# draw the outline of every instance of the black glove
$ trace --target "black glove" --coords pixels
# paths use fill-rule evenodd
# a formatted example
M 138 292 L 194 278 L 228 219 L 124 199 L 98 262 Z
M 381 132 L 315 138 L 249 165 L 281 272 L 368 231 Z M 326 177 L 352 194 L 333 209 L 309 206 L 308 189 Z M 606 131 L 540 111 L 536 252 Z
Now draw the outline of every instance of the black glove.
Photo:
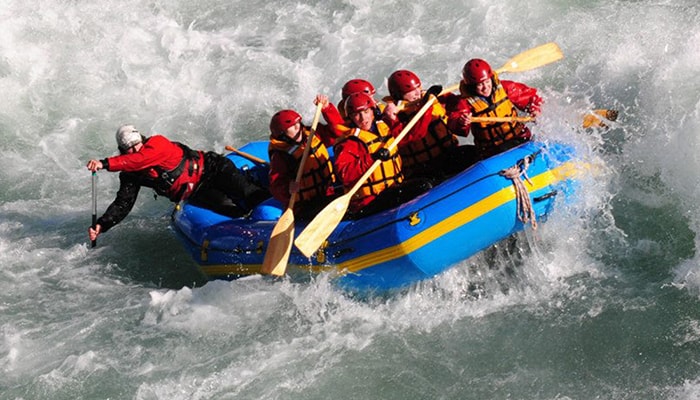
M 433 85 L 428 89 L 424 95 L 422 101 L 424 105 L 430 98 L 430 94 L 436 97 L 442 92 L 443 88 L 441 85 Z
M 384 148 L 382 148 L 371 154 L 372 159 L 376 161 L 376 160 L 387 161 L 391 159 L 391 155 L 388 149 Z

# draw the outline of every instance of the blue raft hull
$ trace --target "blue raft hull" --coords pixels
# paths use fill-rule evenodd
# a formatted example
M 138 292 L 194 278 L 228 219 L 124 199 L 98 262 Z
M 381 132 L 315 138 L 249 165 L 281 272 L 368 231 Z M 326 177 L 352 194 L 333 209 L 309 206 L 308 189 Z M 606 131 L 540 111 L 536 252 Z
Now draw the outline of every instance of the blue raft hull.
M 524 228 L 524 224 L 518 220 L 514 183 L 499 173 L 528 159 L 527 175 L 530 182 L 525 182 L 538 222 L 552 212 L 556 199 L 569 201 L 576 190 L 575 174 L 585 167 L 576 159 L 574 150 L 566 145 L 529 142 L 474 165 L 403 205 L 356 221 L 342 221 L 318 252 L 309 259 L 293 247 L 289 261 L 290 267 L 316 272 L 329 270 L 337 272 L 336 283 L 343 288 L 355 291 L 381 291 L 400 288 L 434 276 Z M 271 232 L 283 210 L 275 200 L 271 199 L 262 204 L 247 218 L 229 218 L 185 202 L 178 205 L 173 215 L 173 224 L 187 249 L 208 279 L 234 279 L 242 276 L 259 273 Z M 266 182 L 268 169 L 231 153 L 230 158 L 242 169 Z M 240 150 L 267 160 L 267 142 L 252 142 Z M 296 221 L 295 234 L 299 234 L 305 226 L 304 222 Z

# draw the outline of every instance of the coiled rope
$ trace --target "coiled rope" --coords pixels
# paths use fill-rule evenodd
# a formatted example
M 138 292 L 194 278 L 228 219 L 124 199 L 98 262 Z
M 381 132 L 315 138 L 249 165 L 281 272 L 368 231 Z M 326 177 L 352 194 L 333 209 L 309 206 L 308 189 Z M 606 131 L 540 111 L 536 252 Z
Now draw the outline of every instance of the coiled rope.
M 537 229 L 537 225 L 536 216 L 534 211 L 529 193 L 523 182 L 523 177 L 531 186 L 532 184 L 527 175 L 527 170 L 531 161 L 531 155 L 521 160 L 515 165 L 506 169 L 502 170 L 499 174 L 512 181 L 515 190 L 516 198 L 516 213 L 519 220 L 525 224 L 531 223 L 533 230 Z

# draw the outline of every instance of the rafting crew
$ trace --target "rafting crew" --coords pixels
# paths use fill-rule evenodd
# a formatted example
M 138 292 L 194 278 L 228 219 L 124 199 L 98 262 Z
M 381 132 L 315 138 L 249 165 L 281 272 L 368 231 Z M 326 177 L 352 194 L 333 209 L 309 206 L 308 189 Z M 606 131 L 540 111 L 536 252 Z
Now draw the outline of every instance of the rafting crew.
M 357 218 L 399 205 L 428 190 L 433 179 L 441 180 L 466 168 L 478 159 L 484 159 L 530 140 L 530 130 L 521 122 L 473 122 L 471 117 L 516 117 L 519 109 L 537 117 L 543 102 L 536 89 L 514 81 L 502 80 L 486 61 L 474 58 L 468 61 L 463 68 L 458 94 L 440 92 L 443 87 L 437 85 L 424 92 L 419 76 L 409 70 L 396 70 L 387 80 L 389 95 L 383 104 L 374 100 L 375 88 L 368 80 L 358 78 L 349 80 L 343 85 L 338 109 L 324 96 L 318 95 L 314 102 L 323 105 L 322 112 L 329 125 L 320 125 L 312 142 L 312 151 L 300 182 L 296 183 L 296 172 L 310 129 L 301 123 L 301 117 L 295 110 L 282 110 L 273 116 L 270 123 L 270 191 L 266 190 L 236 168 L 231 160 L 213 152 L 194 151 L 161 135 L 145 138 L 131 125 L 121 126 L 116 135 L 121 154 L 101 160 L 90 160 L 86 167 L 92 172 L 103 169 L 120 173 L 120 186 L 116 198 L 89 233 L 92 240 L 121 221 L 132 209 L 141 186 L 149 187 L 174 202 L 188 199 L 194 204 L 233 216 L 243 216 L 271 194 L 284 205 L 288 204 L 292 194 L 298 194 L 295 210 L 303 220 L 311 218 L 335 196 L 335 187 L 351 188 L 377 159 L 382 163 L 353 196 L 349 209 L 349 218 Z M 395 148 L 389 151 L 388 147 L 432 94 L 438 98 Z M 458 144 L 457 136 L 467 137 L 470 133 L 474 136 L 474 147 Z M 233 203 L 233 209 L 219 207 L 223 198 Z M 331 145 L 336 157 L 332 163 L 328 149 Z
M 471 132 L 481 160 L 507 150 L 531 139 L 531 131 L 521 122 L 505 122 L 473 123 L 471 117 L 518 117 L 518 110 L 526 112 L 534 117 L 539 115 L 543 101 L 536 89 L 521 83 L 500 79 L 497 74 L 485 60 L 475 58 L 470 60 L 464 65 L 459 88 L 460 96 L 456 102 L 452 102 L 447 106 L 448 124 L 449 128 L 458 135 L 466 137 Z
M 300 182 L 296 182 L 296 176 L 307 142 L 308 136 L 311 132 L 311 128 L 303 124 L 301 115 L 294 110 L 286 109 L 277 112 L 272 117 L 270 123 L 270 139 L 268 150 L 270 165 L 269 173 L 270 191 L 273 197 L 282 203 L 282 207 L 286 209 L 293 194 L 297 194 L 293 209 L 296 217 L 302 220 L 310 219 L 331 200 L 335 194 L 335 188 L 336 180 L 328 148 L 333 145 L 335 135 L 333 130 L 327 125 L 319 124 L 312 139 L 308 157 L 305 162 Z M 327 96 L 319 94 L 314 101 L 315 106 L 321 104 L 323 113 L 339 113 L 334 105 L 330 103 Z
M 217 153 L 193 150 L 184 144 L 172 141 L 161 135 L 144 136 L 132 125 L 123 125 L 116 131 L 116 139 L 120 155 L 105 158 L 101 160 L 93 159 L 89 160 L 86 166 L 88 170 L 95 172 L 102 169 L 112 172 L 120 172 L 119 177 L 120 183 L 115 200 L 110 204 L 103 215 L 98 219 L 95 227 L 90 227 L 88 231 L 90 239 L 94 241 L 97 237 L 123 220 L 133 208 L 141 187 L 153 188 L 157 195 L 164 196 L 173 202 L 177 202 L 189 199 L 192 203 L 216 210 L 217 205 L 211 201 L 226 196 L 233 204 L 231 208 L 238 210 L 230 216 L 243 216 L 260 203 L 270 197 L 270 193 L 240 171 L 229 159 Z
M 420 78 L 413 71 L 402 69 L 393 72 L 389 77 L 387 83 L 390 96 L 384 99 L 387 105 L 384 111 L 384 119 L 396 129 L 400 130 L 411 121 L 421 106 L 428 92 L 438 98 L 409 132 L 405 140 L 399 144 L 399 150 L 403 163 L 403 167 L 406 177 L 417 176 L 430 177 L 440 180 L 461 171 L 476 161 L 476 148 L 471 145 L 460 146 L 456 135 L 448 128 L 446 111 L 444 103 L 452 101 L 458 96 L 451 93 L 441 94 L 442 86 L 436 85 L 431 87 L 427 92 L 423 90 Z

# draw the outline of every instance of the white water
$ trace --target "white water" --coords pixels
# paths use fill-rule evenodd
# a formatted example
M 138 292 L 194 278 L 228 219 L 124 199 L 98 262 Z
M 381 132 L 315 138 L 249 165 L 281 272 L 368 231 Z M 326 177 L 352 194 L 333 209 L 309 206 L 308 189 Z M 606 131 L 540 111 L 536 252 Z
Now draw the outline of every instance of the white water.
M 0 399 L 124 398 L 145 399 L 275 398 L 450 399 L 695 399 L 700 392 L 700 347 L 699 209 L 700 9 L 696 2 L 622 1 L 450 1 L 413 4 L 396 1 L 263 2 L 185 1 L 6 1 L 0 5 L 0 301 Z M 124 222 L 100 238 L 97 249 L 89 249 L 86 232 L 91 212 L 90 175 L 83 166 L 88 159 L 115 154 L 114 129 L 127 121 L 147 132 L 160 132 L 196 148 L 217 150 L 266 137 L 269 118 L 278 108 L 294 107 L 310 120 L 315 93 L 324 92 L 337 102 L 343 82 L 356 76 L 371 80 L 384 95 L 386 77 L 397 68 L 413 69 L 426 84 L 454 84 L 466 59 L 483 56 L 497 66 L 519 52 L 550 41 L 558 42 L 567 57 L 559 63 L 509 77 L 540 88 L 547 100 L 543 118 L 533 129 L 542 136 L 577 145 L 601 170 L 583 183 L 586 193 L 577 207 L 562 208 L 551 220 L 518 239 L 526 251 L 522 263 L 512 258 L 479 256 L 405 293 L 371 300 L 354 299 L 337 290 L 324 275 L 303 284 L 259 278 L 204 284 L 168 224 L 171 204 L 143 190 L 134 210 Z M 592 108 L 616 108 L 622 116 L 609 132 L 574 129 L 580 113 Z M 98 173 L 98 212 L 111 202 L 118 185 L 116 174 Z

